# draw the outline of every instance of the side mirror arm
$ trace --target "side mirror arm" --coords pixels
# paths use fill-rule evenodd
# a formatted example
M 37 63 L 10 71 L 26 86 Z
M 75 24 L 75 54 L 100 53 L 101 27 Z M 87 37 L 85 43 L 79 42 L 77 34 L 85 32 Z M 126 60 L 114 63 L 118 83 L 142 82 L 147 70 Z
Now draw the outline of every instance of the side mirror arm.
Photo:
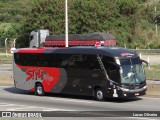
M 141 60 L 141 62 L 146 64 L 150 70 L 150 65 L 147 61 L 143 60 Z

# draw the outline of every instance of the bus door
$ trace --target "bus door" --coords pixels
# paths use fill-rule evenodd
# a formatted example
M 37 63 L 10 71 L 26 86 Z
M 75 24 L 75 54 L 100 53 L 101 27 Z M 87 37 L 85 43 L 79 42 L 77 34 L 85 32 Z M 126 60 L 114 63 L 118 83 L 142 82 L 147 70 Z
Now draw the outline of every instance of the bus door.
M 63 62 L 62 60 L 62 68 L 66 68 L 65 69 L 67 73 L 67 83 L 65 87 L 64 93 L 71 94 L 77 94 L 79 91 L 78 85 L 81 78 L 80 79 L 79 73 L 81 73 L 77 70 L 79 70 L 77 67 L 76 61 L 77 59 L 77 55 L 67 55 L 69 56 L 67 60 L 66 58 Z
M 100 85 L 103 79 L 101 79 L 102 77 L 100 69 L 100 66 L 98 62 L 97 57 L 96 55 L 83 55 L 83 63 L 82 61 L 80 68 L 81 66 L 81 73 L 80 71 L 81 76 L 81 80 L 79 84 L 79 88 L 80 88 L 82 94 L 88 95 L 92 95 L 94 87 L 95 86 Z

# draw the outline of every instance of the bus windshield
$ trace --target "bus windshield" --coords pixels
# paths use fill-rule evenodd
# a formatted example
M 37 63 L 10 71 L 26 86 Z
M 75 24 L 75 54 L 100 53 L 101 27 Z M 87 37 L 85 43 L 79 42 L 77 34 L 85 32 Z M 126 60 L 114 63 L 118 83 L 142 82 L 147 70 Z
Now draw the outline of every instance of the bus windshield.
M 135 58 L 127 59 L 122 59 L 120 60 L 121 66 L 120 66 L 121 82 L 123 84 L 139 84 L 145 81 L 146 77 L 145 76 L 144 69 L 141 62 L 139 57 Z

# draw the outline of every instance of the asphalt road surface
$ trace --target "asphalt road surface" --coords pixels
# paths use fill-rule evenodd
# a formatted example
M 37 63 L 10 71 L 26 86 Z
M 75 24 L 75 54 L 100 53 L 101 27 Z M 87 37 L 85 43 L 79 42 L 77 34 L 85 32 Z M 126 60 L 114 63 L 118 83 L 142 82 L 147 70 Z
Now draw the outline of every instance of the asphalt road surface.
M 149 116 L 139 117 L 135 116 L 132 114 L 137 114 L 137 112 L 142 112 L 142 114 L 147 113 L 152 114 L 156 114 L 155 110 L 156 111 L 160 111 L 159 102 L 160 102 L 160 98 L 139 97 L 135 98 L 125 99 L 108 99 L 104 102 L 100 102 L 93 100 L 93 98 L 82 96 L 61 95 L 59 94 L 48 94 L 45 96 L 36 96 L 32 93 L 14 88 L 13 86 L 0 86 L 0 111 L 30 111 L 28 112 L 34 111 L 38 111 L 46 113 L 49 116 L 43 116 L 49 118 L 39 118 L 40 120 L 45 119 L 54 119 L 50 117 L 52 117 L 56 116 L 56 119 L 63 119 L 65 116 L 65 120 L 67 119 L 71 120 L 74 119 L 81 119 L 85 117 L 85 119 L 97 120 L 98 119 L 105 119 L 106 117 L 112 120 L 112 119 L 125 120 L 123 119 L 129 120 L 127 119 L 140 120 L 158 120 L 160 117 L 147 117 Z M 122 112 L 124 111 L 133 111 L 131 112 Z M 158 115 L 160 115 L 160 112 L 158 112 Z

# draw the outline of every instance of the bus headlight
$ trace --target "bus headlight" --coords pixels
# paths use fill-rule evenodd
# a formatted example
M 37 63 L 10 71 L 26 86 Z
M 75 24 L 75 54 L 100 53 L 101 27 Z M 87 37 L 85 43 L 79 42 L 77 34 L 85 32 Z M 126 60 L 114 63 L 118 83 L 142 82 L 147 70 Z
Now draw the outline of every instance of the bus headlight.
M 125 92 L 129 91 L 129 89 L 124 88 L 116 86 L 119 87 L 117 88 Z
M 130 90 L 129 89 L 123 88 L 121 88 L 121 90 L 126 92 Z
M 144 86 L 143 89 L 147 89 L 147 86 Z

